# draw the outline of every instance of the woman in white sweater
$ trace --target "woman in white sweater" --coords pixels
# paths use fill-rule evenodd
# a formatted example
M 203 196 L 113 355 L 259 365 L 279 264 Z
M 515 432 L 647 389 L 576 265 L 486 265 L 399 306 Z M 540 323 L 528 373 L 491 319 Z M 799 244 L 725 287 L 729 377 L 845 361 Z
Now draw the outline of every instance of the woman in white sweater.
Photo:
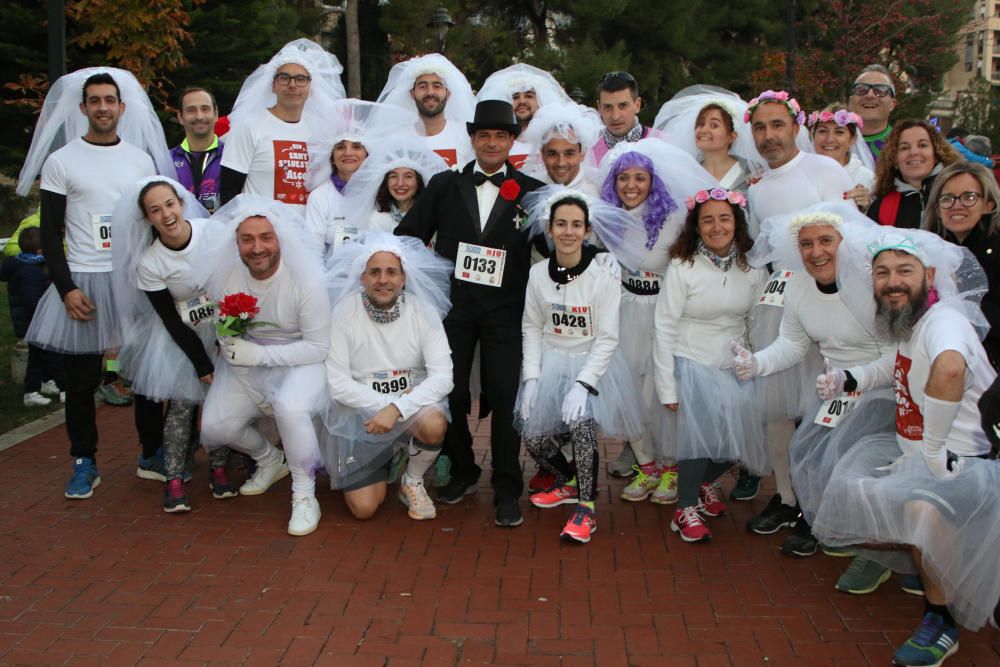
M 675 440 L 678 465 L 678 506 L 670 527 L 688 542 L 703 542 L 712 538 L 702 516 L 720 516 L 725 510 L 716 480 L 738 460 L 752 473 L 760 474 L 767 471 L 767 459 L 760 420 L 754 406 L 753 385 L 739 383 L 728 368 L 732 365 L 730 342 L 746 340 L 749 313 L 767 275 L 763 270 L 751 268 L 745 255 L 752 245 L 743 208 L 746 200 L 741 193 L 717 188 L 710 191 L 701 191 L 687 201 L 689 211 L 680 236 L 670 250 L 671 263 L 656 305 L 654 359 L 656 389 L 660 401 L 668 410 L 664 439 Z
M 525 198 L 536 228 L 543 225 L 555 251 L 547 261 L 535 263 L 530 273 L 522 322 L 523 350 L 522 383 L 516 405 L 517 424 L 534 459 L 557 479 L 553 488 L 530 496 L 535 507 L 554 507 L 566 503 L 576 503 L 576 509 L 560 535 L 565 539 L 586 544 L 595 530 L 594 507 L 598 463 L 597 430 L 609 437 L 628 438 L 639 436 L 643 426 L 643 408 L 633 400 L 639 393 L 628 363 L 618 350 L 620 286 L 621 273 L 615 257 L 583 243 L 591 234 L 591 208 L 596 205 L 580 193 L 560 186 L 546 186 Z M 576 474 L 551 435 L 570 432 Z M 629 225 L 628 216 L 606 205 L 602 208 L 624 224 Z

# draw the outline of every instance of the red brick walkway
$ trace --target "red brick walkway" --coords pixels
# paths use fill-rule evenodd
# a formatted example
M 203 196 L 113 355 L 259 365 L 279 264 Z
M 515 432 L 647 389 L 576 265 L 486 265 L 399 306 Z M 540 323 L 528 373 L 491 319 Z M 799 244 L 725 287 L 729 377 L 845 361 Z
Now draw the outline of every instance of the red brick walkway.
M 568 511 L 526 509 L 524 526 L 510 531 L 494 527 L 486 475 L 480 493 L 455 506 L 441 506 L 436 521 L 416 523 L 391 499 L 369 523 L 352 520 L 337 493 L 319 493 L 324 515 L 317 532 L 305 538 L 288 537 L 289 483 L 284 481 L 266 495 L 213 501 L 203 461 L 188 489 L 195 511 L 169 517 L 160 510 L 162 485 L 134 477 L 136 449 L 130 409 L 100 408 L 102 484 L 90 501 L 67 501 L 62 495 L 70 464 L 61 427 L 0 453 L 5 485 L 0 501 L 0 664 L 91 665 L 240 664 L 253 665 L 434 665 L 477 664 L 596 666 L 889 665 L 893 647 L 905 639 L 919 618 L 923 602 L 900 591 L 894 578 L 873 595 L 857 597 L 836 593 L 832 585 L 847 562 L 822 556 L 798 561 L 778 554 L 782 534 L 768 539 L 747 535 L 742 525 L 766 500 L 763 494 L 750 505 L 732 503 L 730 516 L 711 521 L 715 539 L 710 545 L 685 545 L 668 530 L 671 509 L 617 500 L 623 482 L 601 476 L 597 534 L 590 546 L 563 546 L 557 536 Z M 950 665 L 1000 665 L 1000 633 L 991 629 L 961 635 L 961 649 Z M 478 448 L 485 453 L 485 424 L 479 424 Z

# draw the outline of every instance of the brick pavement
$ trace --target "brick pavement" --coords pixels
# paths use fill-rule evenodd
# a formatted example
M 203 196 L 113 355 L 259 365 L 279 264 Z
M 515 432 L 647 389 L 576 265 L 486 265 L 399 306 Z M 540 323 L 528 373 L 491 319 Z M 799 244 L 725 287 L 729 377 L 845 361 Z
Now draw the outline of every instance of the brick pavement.
M 523 527 L 508 531 L 494 527 L 485 474 L 480 493 L 455 506 L 440 506 L 437 520 L 416 524 L 391 497 L 371 522 L 350 519 L 339 495 L 320 490 L 323 518 L 316 533 L 303 538 L 288 537 L 289 481 L 283 481 L 267 495 L 222 501 L 211 499 L 204 458 L 188 490 L 195 511 L 170 517 L 160 510 L 162 485 L 134 477 L 136 447 L 130 409 L 100 408 L 102 484 L 89 501 L 67 501 L 62 494 L 69 468 L 65 435 L 60 427 L 0 453 L 5 485 L 0 498 L 0 663 L 33 665 L 230 664 L 261 665 L 427 665 L 485 664 L 559 666 L 889 665 L 893 647 L 905 639 L 919 618 L 922 601 L 899 590 L 895 578 L 873 595 L 857 597 L 837 593 L 832 586 L 846 561 L 819 556 L 799 561 L 778 554 L 782 534 L 765 539 L 745 533 L 744 521 L 767 501 L 764 493 L 751 504 L 730 503 L 730 515 L 711 521 L 715 539 L 709 545 L 685 545 L 668 529 L 672 509 L 617 500 L 623 482 L 600 475 L 599 530 L 590 546 L 563 545 L 556 538 L 569 509 L 527 510 Z M 989 629 L 960 635 L 961 650 L 947 665 L 1000 665 L 1000 632 Z M 488 426 L 477 423 L 477 449 L 485 459 Z M 603 447 L 615 457 L 617 442 Z

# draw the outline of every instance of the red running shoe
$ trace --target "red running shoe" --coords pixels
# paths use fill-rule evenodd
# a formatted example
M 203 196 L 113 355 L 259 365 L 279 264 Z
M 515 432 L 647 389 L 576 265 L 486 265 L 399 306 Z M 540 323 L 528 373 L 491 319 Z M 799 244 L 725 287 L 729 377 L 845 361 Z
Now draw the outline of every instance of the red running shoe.
M 556 481 L 555 476 L 548 472 L 539 468 L 528 484 L 529 492 L 536 493 L 550 489 L 555 485 Z
M 679 533 L 682 540 L 691 543 L 706 542 L 711 539 L 711 533 L 705 524 L 700 512 L 700 506 L 690 506 L 683 508 L 677 509 L 670 526 L 672 531 Z
M 703 506 L 700 511 L 707 516 L 712 517 L 716 517 L 725 513 L 726 507 L 723 501 L 720 486 L 717 481 L 710 484 L 702 483 L 700 489 L 700 500 Z
M 576 509 L 563 529 L 560 536 L 564 540 L 587 544 L 591 539 L 592 534 L 596 531 L 596 522 L 593 515 L 593 510 L 586 506 L 581 504 Z
M 554 485 L 547 490 L 530 495 L 530 502 L 535 506 L 541 508 L 551 508 L 556 507 L 562 504 L 569 504 L 578 502 L 579 497 L 578 488 L 574 486 L 563 485 L 559 486 Z

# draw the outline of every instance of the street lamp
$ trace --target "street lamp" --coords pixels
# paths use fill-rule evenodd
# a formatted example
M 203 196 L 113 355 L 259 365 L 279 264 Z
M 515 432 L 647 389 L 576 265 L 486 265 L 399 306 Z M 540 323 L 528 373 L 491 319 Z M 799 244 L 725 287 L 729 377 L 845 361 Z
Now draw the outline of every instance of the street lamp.
M 425 24 L 426 27 L 435 31 L 438 40 L 439 50 L 443 53 L 445 49 L 445 43 L 448 32 L 455 24 L 444 5 L 439 5 Z

